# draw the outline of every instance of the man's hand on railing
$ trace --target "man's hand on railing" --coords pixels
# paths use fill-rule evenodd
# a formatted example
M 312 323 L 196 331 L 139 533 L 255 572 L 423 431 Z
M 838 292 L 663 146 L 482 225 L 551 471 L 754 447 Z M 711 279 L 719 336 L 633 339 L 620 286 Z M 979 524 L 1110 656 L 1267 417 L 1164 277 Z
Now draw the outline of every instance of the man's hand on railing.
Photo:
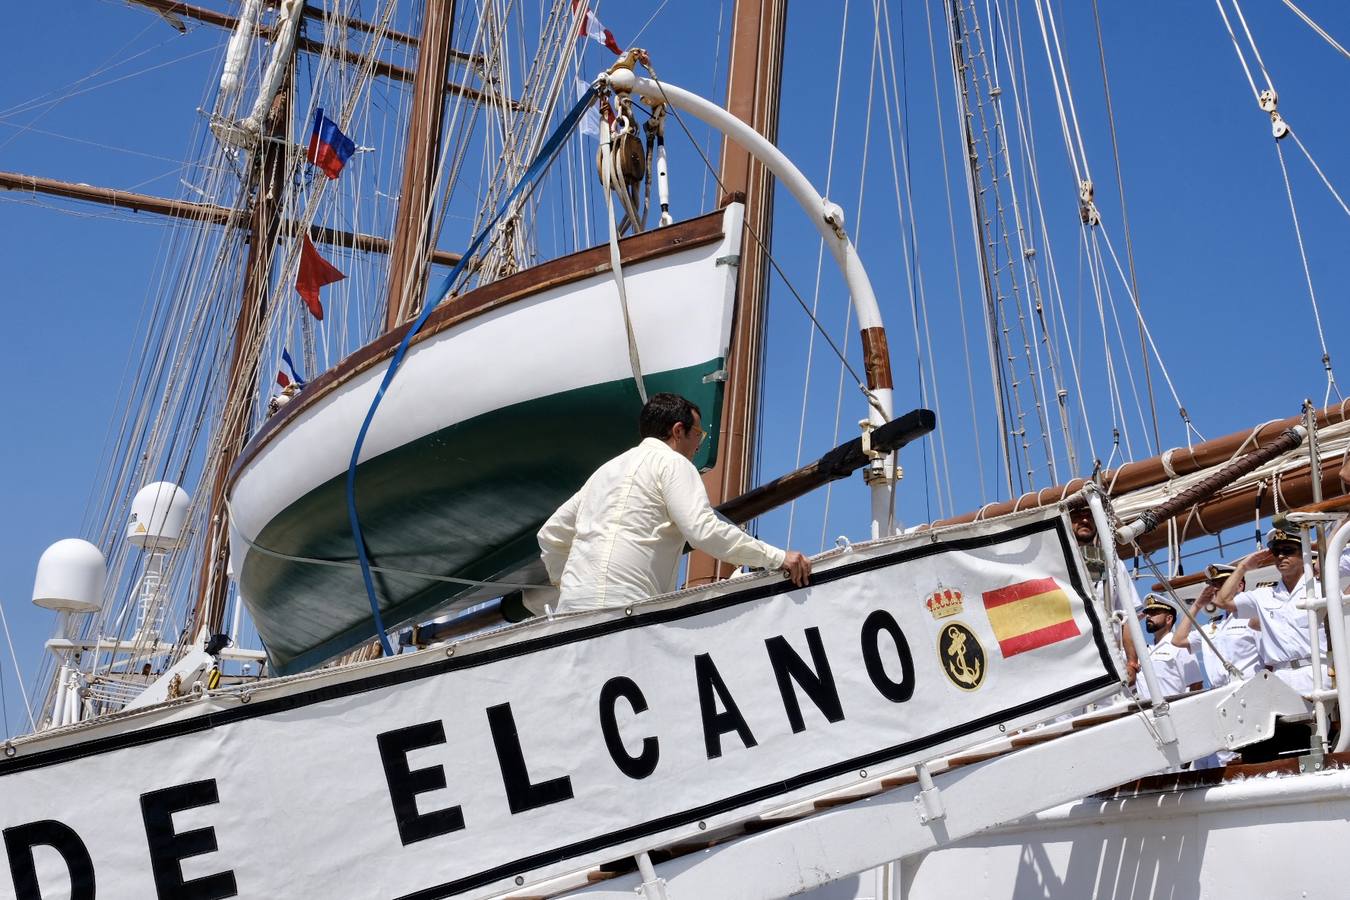
M 808 582 L 811 570 L 811 564 L 808 558 L 799 552 L 789 550 L 786 554 L 783 565 L 779 568 L 797 587 L 805 587 Z

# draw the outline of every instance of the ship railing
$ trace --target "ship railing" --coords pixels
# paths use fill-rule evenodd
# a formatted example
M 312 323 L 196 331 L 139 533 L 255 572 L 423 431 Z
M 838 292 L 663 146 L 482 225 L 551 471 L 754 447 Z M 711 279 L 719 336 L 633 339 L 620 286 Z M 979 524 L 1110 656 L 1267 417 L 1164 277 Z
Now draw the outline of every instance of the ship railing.
M 1101 491 L 1091 485 L 1083 491 L 1099 536 L 1103 536 L 1100 542 L 1104 564 L 1104 605 L 1127 631 L 1135 648 L 1144 648 L 1148 646 L 1138 617 L 1132 609 L 1124 609 L 1121 600 L 1120 586 L 1115 583 L 1118 567 L 1115 541 L 1109 538 L 1117 532 L 1107 514 L 1106 501 Z M 1159 741 L 1165 745 L 1175 745 L 1178 739 L 1175 727 L 1169 716 L 1170 704 L 1166 698 L 1149 653 L 1138 652 L 1139 677 L 1143 678 L 1153 702 L 1151 708 L 1152 721 Z
M 1313 690 L 1308 699 L 1313 701 L 1315 717 L 1314 754 L 1325 751 L 1328 732 L 1327 705 L 1335 702 L 1340 722 L 1338 738 L 1332 752 L 1343 752 L 1350 748 L 1350 729 L 1346 728 L 1350 711 L 1350 678 L 1333 676 L 1334 686 L 1326 684 L 1325 679 L 1328 669 L 1323 665 L 1321 636 L 1324 630 L 1329 640 L 1331 665 L 1339 664 L 1343 671 L 1350 662 L 1350 651 L 1347 647 L 1340 565 L 1340 559 L 1350 541 L 1350 520 L 1344 512 L 1300 512 L 1287 514 L 1289 523 L 1300 528 L 1307 589 L 1303 605 L 1306 609 L 1310 643 Z M 1321 580 L 1314 576 L 1313 554 L 1321 528 L 1335 528 L 1322 559 Z

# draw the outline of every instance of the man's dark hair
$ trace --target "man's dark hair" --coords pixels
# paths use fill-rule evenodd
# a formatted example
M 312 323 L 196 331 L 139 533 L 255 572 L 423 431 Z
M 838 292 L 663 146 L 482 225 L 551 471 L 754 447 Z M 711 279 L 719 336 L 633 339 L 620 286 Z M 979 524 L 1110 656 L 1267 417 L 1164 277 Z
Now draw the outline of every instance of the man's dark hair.
M 642 409 L 639 421 L 639 431 L 642 438 L 652 437 L 663 441 L 669 439 L 675 423 L 683 423 L 688 430 L 693 428 L 695 413 L 701 414 L 699 407 L 687 399 L 674 393 L 663 392 L 652 395 Z

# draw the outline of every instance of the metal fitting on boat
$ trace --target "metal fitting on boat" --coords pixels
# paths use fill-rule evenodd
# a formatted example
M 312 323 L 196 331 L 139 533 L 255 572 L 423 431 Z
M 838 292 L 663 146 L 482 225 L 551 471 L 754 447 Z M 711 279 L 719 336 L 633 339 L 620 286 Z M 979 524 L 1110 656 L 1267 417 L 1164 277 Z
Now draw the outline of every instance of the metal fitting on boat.
M 822 218 L 831 228 L 838 239 L 843 240 L 847 239 L 845 228 L 845 215 L 842 207 L 825 198 L 822 203 Z

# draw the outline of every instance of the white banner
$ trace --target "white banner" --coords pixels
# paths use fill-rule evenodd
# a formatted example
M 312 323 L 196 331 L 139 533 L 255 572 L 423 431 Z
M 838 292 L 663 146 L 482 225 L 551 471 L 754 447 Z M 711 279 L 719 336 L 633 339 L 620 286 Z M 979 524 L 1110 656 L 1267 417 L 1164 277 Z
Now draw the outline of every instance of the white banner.
M 940 755 L 1111 693 L 1119 686 L 1118 663 L 1102 630 L 1102 610 L 1089 596 L 1065 518 L 1037 512 L 1012 520 L 884 541 L 819 562 L 811 587 L 799 590 L 772 574 L 651 604 L 541 622 L 458 645 L 240 693 L 219 693 L 177 708 L 9 748 L 0 760 L 0 819 L 8 865 L 0 868 L 0 896 L 108 898 L 269 897 L 416 898 L 487 895 L 665 843 L 710 834 L 720 827 Z

